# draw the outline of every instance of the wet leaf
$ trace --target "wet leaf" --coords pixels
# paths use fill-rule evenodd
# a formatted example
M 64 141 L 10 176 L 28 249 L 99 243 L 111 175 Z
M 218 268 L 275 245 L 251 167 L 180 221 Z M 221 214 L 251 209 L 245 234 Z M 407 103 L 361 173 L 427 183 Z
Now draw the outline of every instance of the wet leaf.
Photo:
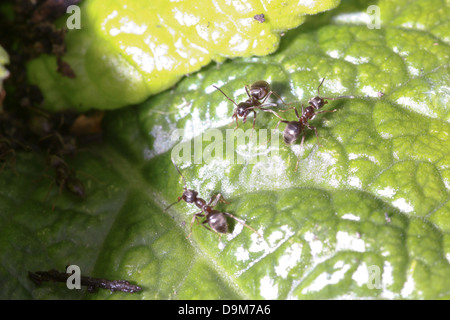
M 4 66 L 4 65 L 9 63 L 9 57 L 6 51 L 0 45 L 0 92 L 2 91 L 3 87 L 3 80 L 7 78 L 9 74 L 9 72 Z M 0 101 L 0 106 L 1 104 L 1 99 Z
M 139 102 L 176 84 L 182 76 L 195 72 L 212 61 L 222 62 L 227 58 L 257 55 L 261 56 L 274 52 L 278 47 L 281 32 L 294 28 L 303 23 L 305 16 L 331 9 L 339 5 L 339 0 L 330 0 L 304 3 L 291 0 L 261 1 L 257 0 L 224 2 L 205 0 L 193 2 L 187 1 L 110 0 L 106 1 L 84 1 L 77 10 L 62 19 L 61 25 L 71 25 L 75 22 L 79 21 L 79 28 L 69 29 L 66 39 L 67 51 L 64 60 L 77 76 L 71 79 L 58 74 L 55 57 L 43 55 L 29 64 L 29 79 L 41 88 L 45 97 L 45 106 L 50 110 L 75 109 L 80 112 L 89 109 L 114 109 Z M 263 24 L 253 17 L 260 14 L 265 14 Z
M 286 33 L 277 52 L 265 57 L 239 58 L 217 66 L 211 65 L 179 82 L 175 88 L 157 95 L 140 105 L 106 113 L 104 120 L 105 143 L 80 153 L 71 163 L 80 173 L 85 171 L 86 199 L 81 200 L 66 192 L 59 196 L 53 187 L 45 201 L 50 182 L 48 178 L 39 179 L 46 166 L 30 156 L 19 155 L 17 161 L 18 178 L 9 170 L 2 173 L 0 204 L 0 249 L 4 256 L 0 270 L 2 296 L 35 298 L 152 299 L 332 299 L 366 298 L 385 299 L 448 299 L 450 290 L 449 180 L 450 125 L 448 95 L 448 27 L 449 8 L 438 1 L 380 1 L 381 29 L 368 29 L 367 3 L 348 2 L 335 11 L 316 16 L 299 29 Z M 320 114 L 310 123 L 318 129 L 320 148 L 313 130 L 307 130 L 303 150 L 299 141 L 287 147 L 275 127 L 278 121 L 272 114 L 259 112 L 252 137 L 252 116 L 235 131 L 235 123 L 231 116 L 235 106 L 212 86 L 217 86 L 238 103 L 246 98 L 245 85 L 261 79 L 268 80 L 283 99 L 299 108 L 317 94 L 317 85 L 325 77 L 320 95 L 331 97 L 351 94 L 357 98 L 330 101 L 323 109 L 338 112 Z M 26 278 L 27 271 L 63 268 L 67 264 L 79 265 L 83 273 L 97 277 L 128 280 L 142 287 L 144 291 L 133 295 L 100 291 L 94 295 L 68 290 L 64 286 L 46 285 L 38 288 Z M 208 201 L 214 194 L 221 193 L 229 203 L 216 207 L 241 219 L 262 234 L 262 238 L 230 218 L 230 234 L 221 237 L 194 223 L 192 238 L 186 239 L 196 207 L 182 202 L 165 211 L 183 192 L 183 181 L 171 161 L 175 159 L 190 189 L 198 190 L 200 197 Z M 239 132 L 249 134 L 245 141 L 231 140 Z M 294 112 L 279 113 L 290 121 L 295 119 Z M 286 109 L 276 98 L 270 99 Z

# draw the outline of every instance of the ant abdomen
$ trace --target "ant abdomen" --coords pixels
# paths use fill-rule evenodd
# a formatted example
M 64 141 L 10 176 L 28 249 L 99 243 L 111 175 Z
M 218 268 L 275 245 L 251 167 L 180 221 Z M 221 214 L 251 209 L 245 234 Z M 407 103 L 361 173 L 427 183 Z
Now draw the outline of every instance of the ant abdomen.
M 283 137 L 286 144 L 293 144 L 297 139 L 303 130 L 303 125 L 299 122 L 296 121 L 292 121 L 288 123 L 287 124 L 283 133 Z
M 224 234 L 228 233 L 228 224 L 226 218 L 223 213 L 216 210 L 212 210 L 207 216 L 207 220 L 206 220 L 209 226 L 215 231 L 219 233 Z
M 253 83 L 250 87 L 250 95 L 258 100 L 262 100 L 264 98 L 269 94 L 270 90 L 270 84 L 264 80 L 260 80 Z

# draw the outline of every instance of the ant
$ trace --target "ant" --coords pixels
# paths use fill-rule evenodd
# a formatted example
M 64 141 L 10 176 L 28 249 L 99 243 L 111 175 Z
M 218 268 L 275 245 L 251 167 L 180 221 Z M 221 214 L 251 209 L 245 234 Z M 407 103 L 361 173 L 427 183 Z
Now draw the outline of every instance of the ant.
M 60 115 L 60 122 L 56 130 L 54 121 L 49 117 L 51 116 L 41 112 L 40 114 L 32 116 L 29 120 L 29 125 L 30 129 L 33 133 L 39 137 L 39 142 L 43 144 L 48 149 L 47 151 L 51 153 L 56 153 L 62 156 L 65 155 L 69 155 L 74 156 L 76 153 L 76 139 L 71 135 L 65 135 L 61 132 L 62 128 L 65 124 L 65 120 L 64 115 Z M 46 142 L 45 144 L 42 142 Z
M 9 162 L 11 168 L 16 175 L 17 175 L 15 168 L 16 155 L 15 150 L 13 147 L 13 141 L 9 138 L 4 136 L 0 136 L 0 162 L 4 162 L 0 169 L 0 173 L 4 171 L 3 170 L 7 162 Z M 8 159 L 8 154 L 10 154 L 9 158 Z
M 194 214 L 190 226 L 190 232 L 187 238 L 191 236 L 192 232 L 192 228 L 195 221 L 200 222 L 201 217 L 206 219 L 202 223 L 203 226 L 210 231 L 218 233 L 220 235 L 228 233 L 228 224 L 225 215 L 234 219 L 257 234 L 260 238 L 262 236 L 254 229 L 246 224 L 241 220 L 229 213 L 217 211 L 212 209 L 220 202 L 227 203 L 219 192 L 216 196 L 212 196 L 208 203 L 203 199 L 198 196 L 198 192 L 187 188 L 186 180 L 185 179 L 178 167 L 175 163 L 173 159 L 171 159 L 176 169 L 183 179 L 184 185 L 184 191 L 181 197 L 178 197 L 177 201 L 169 205 L 164 211 L 166 211 L 172 206 L 183 200 L 187 203 L 194 203 L 201 211 Z M 210 227 L 206 226 L 207 223 Z
M 314 130 L 317 139 L 317 143 L 320 147 L 319 138 L 317 131 L 317 128 L 309 124 L 308 120 L 313 120 L 317 114 L 328 112 L 336 112 L 337 109 L 332 110 L 328 110 L 316 111 L 323 107 L 323 106 L 329 102 L 325 100 L 335 100 L 345 98 L 354 98 L 354 96 L 340 96 L 333 98 L 324 98 L 320 97 L 320 89 L 325 79 L 324 77 L 317 88 L 317 96 L 313 98 L 308 101 L 309 106 L 304 109 L 302 103 L 302 115 L 300 116 L 296 108 L 294 106 L 294 110 L 298 121 L 292 121 L 280 120 L 276 127 L 277 129 L 280 123 L 285 123 L 287 124 L 284 130 L 283 135 L 284 140 L 286 144 L 293 144 L 302 133 L 305 129 L 305 127 L 311 130 Z M 303 134 L 301 142 L 301 149 L 303 146 L 303 144 L 305 137 Z M 297 165 L 295 171 L 297 170 L 298 163 L 297 161 Z
M 248 115 L 252 110 L 254 114 L 253 125 L 253 129 L 255 128 L 256 118 L 256 113 L 255 109 L 261 110 L 265 112 L 270 112 L 280 119 L 284 120 L 274 111 L 265 107 L 274 107 L 278 105 L 274 103 L 266 103 L 269 97 L 273 94 L 279 99 L 286 105 L 280 96 L 273 91 L 271 91 L 269 83 L 263 80 L 255 82 L 249 86 L 245 84 L 245 89 L 247 94 L 249 98 L 245 101 L 238 104 L 233 100 L 226 95 L 223 91 L 214 85 L 212 86 L 220 91 L 224 96 L 236 106 L 236 109 L 231 117 L 236 119 L 236 130 L 238 127 L 238 117 L 243 117 L 243 123 L 245 123 Z M 288 110 L 280 110 L 282 113 Z
M 69 192 L 81 198 L 85 198 L 85 191 L 83 183 L 77 178 L 76 179 L 75 173 L 63 159 L 57 155 L 49 155 L 47 159 L 49 165 L 55 169 L 55 179 L 50 185 L 46 198 L 54 182 L 59 188 L 59 195 L 62 191 L 65 187 Z M 52 211 L 55 207 L 55 204 L 52 205 Z

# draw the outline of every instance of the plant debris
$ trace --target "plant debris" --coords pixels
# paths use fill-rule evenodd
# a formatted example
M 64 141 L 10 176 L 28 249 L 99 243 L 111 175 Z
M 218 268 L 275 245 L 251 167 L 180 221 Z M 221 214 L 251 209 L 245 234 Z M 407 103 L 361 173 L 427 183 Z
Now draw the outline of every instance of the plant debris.
M 108 289 L 112 292 L 121 291 L 119 292 L 134 293 L 138 292 L 142 290 L 142 288 L 136 285 L 131 284 L 125 280 L 110 280 L 99 278 L 95 278 L 84 276 L 80 276 L 80 284 L 83 286 L 87 286 L 87 291 L 90 293 L 95 293 L 99 289 Z M 62 282 L 66 283 L 68 279 L 72 274 L 68 273 L 62 273 L 53 269 L 48 271 L 44 271 L 28 272 L 29 278 L 37 285 L 41 285 L 42 281 Z

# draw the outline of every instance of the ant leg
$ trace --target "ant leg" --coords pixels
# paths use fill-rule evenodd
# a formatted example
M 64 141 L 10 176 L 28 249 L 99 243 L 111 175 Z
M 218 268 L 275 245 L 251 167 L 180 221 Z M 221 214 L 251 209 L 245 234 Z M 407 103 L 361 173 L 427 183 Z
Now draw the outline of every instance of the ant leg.
M 284 105 L 289 106 L 290 104 L 288 104 L 282 99 L 280 95 L 279 95 L 275 92 L 274 91 L 270 91 L 267 95 L 262 102 L 263 105 L 264 103 L 272 94 L 278 98 L 280 100 L 281 100 Z M 290 103 L 292 104 L 294 103 Z
M 280 119 L 283 120 L 284 120 L 283 118 L 278 115 L 275 111 L 271 109 L 267 109 L 260 106 L 260 107 L 257 108 L 265 112 L 270 112 Z M 282 111 L 286 111 L 288 110 L 284 110 Z
M 218 236 L 219 234 L 219 241 L 220 243 L 221 239 L 222 234 L 214 230 L 207 226 L 206 225 L 208 222 L 208 220 L 206 220 L 202 222 L 202 226 L 208 230 L 217 234 Z
M 317 130 L 317 128 L 308 124 L 307 123 L 307 127 L 310 129 L 312 129 L 316 132 L 315 133 L 317 139 L 317 143 L 319 147 L 323 147 L 319 142 L 319 138 Z
M 280 120 L 277 124 L 275 128 L 276 129 L 278 129 L 280 123 L 289 123 L 289 121 L 284 120 Z M 267 146 L 269 143 L 270 141 L 271 143 L 271 136 L 267 142 Z
M 337 112 L 338 110 L 339 109 L 336 109 L 332 110 L 324 110 L 317 112 L 314 113 L 317 114 L 328 112 Z
M 200 217 L 204 217 L 206 215 L 202 214 L 202 211 L 199 212 L 195 214 L 194 215 L 191 221 L 190 228 L 190 232 L 188 236 L 187 235 L 186 239 L 190 238 L 191 234 L 192 236 L 192 231 L 193 225 L 196 220 L 197 220 L 197 222 Z
M 66 181 L 63 181 L 59 186 L 58 194 L 57 195 L 54 201 L 53 202 L 52 207 L 52 211 L 54 211 L 56 204 L 56 203 L 58 199 L 61 195 L 63 190 L 66 185 Z
M 46 202 L 50 192 L 52 188 L 54 183 L 55 183 L 54 179 L 53 182 L 52 180 L 47 191 L 46 195 L 44 199 L 44 202 Z
M 351 96 L 352 95 L 348 96 L 340 96 L 332 98 L 323 98 L 321 99 L 328 100 L 335 100 L 345 98 L 351 99 L 355 98 L 355 96 Z
M 218 195 L 212 196 L 208 204 L 206 205 L 213 207 L 215 207 L 216 206 L 218 202 L 228 204 L 231 202 L 227 202 L 223 197 L 222 194 L 219 193 Z
M 248 114 L 245 114 L 243 118 L 243 123 L 246 123 L 247 117 Z
M 296 116 L 300 122 L 300 116 L 298 112 L 297 108 L 294 107 L 294 109 Z M 303 113 L 303 103 L 302 105 L 302 115 Z
M 87 172 L 80 170 L 73 170 L 74 172 L 74 177 L 76 174 L 80 174 L 86 177 L 87 178 L 94 180 L 99 184 L 103 184 L 105 183 L 94 176 L 90 174 L 87 173 Z
M 272 91 L 271 90 L 261 103 L 260 107 L 275 107 L 278 105 L 274 103 L 269 103 L 267 104 L 265 103 L 268 98 L 273 94 L 275 96 L 280 100 L 281 100 L 284 105 L 289 106 L 295 103 L 295 102 L 287 104 L 279 95 Z M 286 111 L 296 108 L 294 107 L 289 107 L 286 109 L 280 109 L 279 112 L 288 112 Z
M 284 120 L 280 120 L 277 124 L 275 128 L 276 129 L 278 129 L 280 123 L 289 123 L 289 121 Z
M 253 133 L 254 129 L 255 131 L 256 119 L 257 114 L 256 112 L 253 108 L 252 110 L 254 114 L 253 124 L 252 128 L 252 132 L 250 137 L 252 137 Z
M 182 197 L 178 197 L 177 201 L 175 202 L 174 202 L 164 209 L 164 213 L 166 211 L 172 206 L 176 204 L 182 200 Z
M 300 146 L 300 151 L 304 150 L 303 149 L 303 145 L 305 137 L 305 135 L 303 135 L 302 138 Z M 298 167 L 300 159 L 300 155 L 299 154 L 298 158 L 294 172 L 297 172 Z
M 277 111 L 279 112 L 286 112 L 290 110 L 295 109 L 295 106 L 291 106 L 293 107 L 290 107 L 286 109 L 281 109 Z M 290 104 L 292 104 L 296 103 L 294 102 L 292 103 Z
M 220 234 L 214 230 L 213 230 L 207 226 L 206 225 L 208 222 L 208 220 L 206 220 L 202 222 L 201 225 L 208 230 L 212 232 L 214 232 Z
M 232 118 L 235 118 L 236 122 L 236 124 L 235 131 L 238 127 L 238 117 L 235 111 L 234 114 L 233 113 Z
M 261 238 L 263 237 L 254 229 L 248 225 L 242 220 L 229 213 L 224 212 L 222 212 L 226 215 L 232 218 L 240 223 L 251 230 Z
M 220 193 L 216 195 L 211 197 L 211 198 L 207 205 L 213 207 L 215 207 L 220 200 L 220 199 L 222 196 Z
M 248 88 L 250 86 L 246 85 L 245 84 L 245 89 L 247 94 L 249 98 L 253 98 L 252 97 Z

